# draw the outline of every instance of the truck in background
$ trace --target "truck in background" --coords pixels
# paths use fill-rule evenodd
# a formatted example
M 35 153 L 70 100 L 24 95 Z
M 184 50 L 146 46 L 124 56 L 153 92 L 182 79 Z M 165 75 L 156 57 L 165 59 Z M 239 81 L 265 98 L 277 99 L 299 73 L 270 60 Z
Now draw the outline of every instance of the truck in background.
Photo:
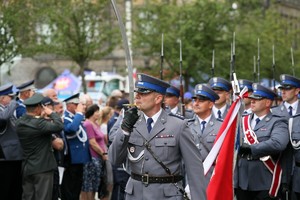
M 118 74 L 107 72 L 102 72 L 99 74 L 93 71 L 86 73 L 85 78 L 86 83 L 87 87 L 87 92 L 92 98 L 94 102 L 94 103 L 98 103 L 99 99 L 100 99 L 104 102 L 106 102 L 108 97 L 109 97 L 113 90 L 118 89 L 125 92 L 125 93 L 129 93 L 129 90 L 128 77 L 125 77 Z

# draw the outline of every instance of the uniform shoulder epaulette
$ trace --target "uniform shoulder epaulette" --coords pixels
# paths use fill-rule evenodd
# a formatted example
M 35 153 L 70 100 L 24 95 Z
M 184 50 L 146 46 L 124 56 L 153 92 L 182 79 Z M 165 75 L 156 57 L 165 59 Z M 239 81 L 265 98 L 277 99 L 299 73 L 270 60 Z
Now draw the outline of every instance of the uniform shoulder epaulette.
M 170 111 L 169 116 L 173 116 L 183 120 L 185 119 L 182 115 L 178 114 L 175 114 L 171 112 Z
M 275 117 L 276 117 L 280 118 L 285 117 L 277 114 L 272 113 L 272 116 Z
M 190 123 L 191 122 L 195 122 L 195 118 L 190 118 L 186 120 Z

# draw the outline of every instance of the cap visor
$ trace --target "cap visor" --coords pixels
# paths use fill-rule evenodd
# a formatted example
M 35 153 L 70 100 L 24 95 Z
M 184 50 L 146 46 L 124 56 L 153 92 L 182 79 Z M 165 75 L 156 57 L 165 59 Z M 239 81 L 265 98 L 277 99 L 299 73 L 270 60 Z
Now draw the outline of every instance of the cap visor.
M 264 97 L 256 95 L 251 94 L 248 98 L 253 99 L 259 100 L 264 98 Z
M 277 88 L 282 89 L 290 89 L 295 88 L 295 86 L 289 85 L 281 85 Z
M 205 96 L 201 95 L 195 95 L 191 98 L 195 99 L 206 100 L 212 101 L 211 100 L 211 99 Z
M 151 90 L 144 88 L 138 88 L 134 90 L 134 92 L 141 93 L 145 94 L 153 92 L 153 90 Z

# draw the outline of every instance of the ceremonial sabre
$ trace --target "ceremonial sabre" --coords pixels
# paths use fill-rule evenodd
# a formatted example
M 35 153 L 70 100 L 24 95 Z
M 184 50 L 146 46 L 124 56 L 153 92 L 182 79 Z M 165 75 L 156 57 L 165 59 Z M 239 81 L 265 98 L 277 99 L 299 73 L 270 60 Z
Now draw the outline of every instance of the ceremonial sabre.
M 214 77 L 214 73 L 215 63 L 215 51 L 213 48 L 212 55 L 212 60 L 211 73 L 211 77 Z
M 291 53 L 292 67 L 292 73 L 294 77 L 295 75 L 294 62 L 293 49 L 291 46 Z
M 259 84 L 260 80 L 260 42 L 258 37 L 258 42 L 257 43 L 258 47 L 257 51 L 258 49 L 257 54 L 258 52 L 257 59 L 257 81 Z
M 275 47 L 273 44 L 272 49 L 272 56 L 273 58 L 272 63 L 272 67 L 273 81 L 272 79 L 273 83 L 273 87 L 274 87 L 273 89 L 274 93 L 278 94 L 277 93 L 277 91 L 275 85 L 276 87 L 275 74 Z M 276 96 L 275 100 L 275 104 L 276 106 L 278 105 L 277 98 Z
M 184 96 L 183 80 L 182 75 L 182 45 L 181 40 L 179 40 L 180 48 L 180 60 L 179 64 L 180 70 L 180 89 L 181 105 L 181 115 L 184 116 L 185 116 L 185 111 Z
M 120 30 L 122 37 L 123 44 L 125 52 L 125 57 L 126 65 L 128 70 L 129 84 L 129 100 L 132 105 L 134 101 L 134 90 L 133 75 L 132 60 L 132 56 L 129 48 L 128 39 L 125 31 L 125 27 L 124 25 L 118 9 L 114 0 L 111 0 L 111 5 L 112 3 L 113 8 L 119 24 Z
M 164 44 L 164 36 L 162 32 L 161 50 L 161 62 L 160 75 L 160 79 L 163 80 L 163 69 L 164 55 L 163 42 Z

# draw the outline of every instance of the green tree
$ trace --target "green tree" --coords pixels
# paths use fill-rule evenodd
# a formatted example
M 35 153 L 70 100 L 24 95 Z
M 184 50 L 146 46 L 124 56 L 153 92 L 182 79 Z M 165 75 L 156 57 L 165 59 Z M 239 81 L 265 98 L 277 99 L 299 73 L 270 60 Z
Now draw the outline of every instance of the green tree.
M 89 1 L 81 0 L 45 0 L 41 1 L 35 0 L 20 0 L 11 3 L 11 7 L 15 12 L 19 20 L 14 28 L 17 30 L 16 39 L 20 46 L 20 50 L 23 56 L 33 56 L 39 54 L 52 54 L 58 57 L 64 57 L 73 60 L 80 68 L 79 73 L 82 78 L 84 92 L 86 92 L 86 87 L 84 79 L 84 71 L 88 66 L 89 61 L 93 59 L 100 59 L 109 54 L 115 47 L 119 39 L 117 29 L 113 27 L 111 18 L 114 17 L 110 11 L 110 5 L 108 1 L 102 0 Z
M 242 78 L 253 79 L 253 56 L 257 54 L 257 39 L 260 38 L 261 58 L 261 77 L 272 78 L 272 45 L 275 44 L 276 66 L 276 75 L 286 71 L 286 63 L 290 63 L 290 50 L 291 44 L 296 33 L 292 31 L 287 33 L 286 22 L 278 13 L 275 6 L 267 7 L 258 0 L 244 1 L 243 0 L 235 1 L 238 6 L 235 11 L 231 6 L 231 2 L 221 3 L 217 1 L 202 0 L 198 0 L 191 3 L 187 3 L 179 6 L 173 3 L 149 3 L 137 9 L 134 14 L 135 24 L 135 29 L 134 46 L 141 51 L 134 52 L 140 54 L 156 61 L 152 63 L 150 72 L 158 77 L 161 42 L 161 34 L 164 33 L 165 64 L 165 76 L 172 78 L 179 74 L 179 48 L 178 39 L 182 39 L 183 59 L 183 75 L 187 86 L 191 77 L 196 83 L 205 82 L 210 78 L 212 50 L 215 49 L 215 76 L 220 76 L 229 79 L 230 75 L 230 50 L 234 31 L 236 35 L 235 41 L 236 57 L 235 67 L 238 78 Z M 298 51 L 295 51 L 295 55 L 298 55 Z
M 207 81 L 211 74 L 211 70 L 212 50 L 216 49 L 216 66 L 215 75 L 222 75 L 222 72 L 225 71 L 224 60 L 226 60 L 226 69 L 229 69 L 230 49 L 230 41 L 232 36 L 233 24 L 230 24 L 230 15 L 228 14 L 231 8 L 226 7 L 219 3 L 207 0 L 193 2 L 179 6 L 172 4 L 150 4 L 137 10 L 135 14 L 136 24 L 134 43 L 137 47 L 142 49 L 142 54 L 151 58 L 158 60 L 161 46 L 160 34 L 164 33 L 165 73 L 165 78 L 172 78 L 179 74 L 179 45 L 178 40 L 182 39 L 183 76 L 187 87 L 191 77 L 198 83 Z M 158 61 L 153 65 L 153 74 L 157 76 L 159 66 Z M 228 44 L 223 42 L 228 40 Z
M 0 55 L 0 74 L 1 74 L 1 67 L 5 64 L 9 64 L 13 62 L 12 59 L 18 55 L 18 47 L 15 42 L 15 40 L 13 36 L 14 34 L 8 19 L 12 17 L 11 13 L 7 11 L 5 2 L 3 2 L 0 6 Z M 0 76 L 0 85 L 1 83 L 1 75 Z

